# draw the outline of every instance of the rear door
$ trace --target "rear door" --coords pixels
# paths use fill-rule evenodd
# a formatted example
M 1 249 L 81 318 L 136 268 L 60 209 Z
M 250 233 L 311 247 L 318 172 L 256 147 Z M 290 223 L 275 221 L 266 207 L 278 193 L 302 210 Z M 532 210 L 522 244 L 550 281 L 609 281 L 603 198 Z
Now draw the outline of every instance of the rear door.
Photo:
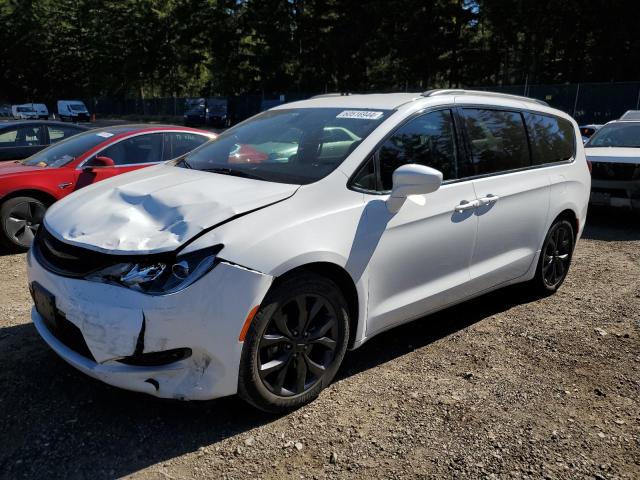
M 549 209 L 550 180 L 546 169 L 533 168 L 528 136 L 523 115 L 520 111 L 483 106 L 479 107 L 461 107 L 459 111 L 464 125 L 475 192 L 480 205 L 475 212 L 478 219 L 478 232 L 470 269 L 473 291 L 478 292 L 524 275 L 532 264 L 542 243 Z

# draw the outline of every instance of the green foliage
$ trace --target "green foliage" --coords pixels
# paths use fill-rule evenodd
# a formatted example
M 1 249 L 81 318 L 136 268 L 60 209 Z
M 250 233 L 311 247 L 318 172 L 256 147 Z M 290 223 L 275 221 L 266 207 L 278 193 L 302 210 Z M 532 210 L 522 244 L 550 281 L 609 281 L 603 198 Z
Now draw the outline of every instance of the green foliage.
M 640 37 L 637 33 L 637 0 L 555 0 L 395 0 L 360 2 L 341 0 L 0 0 L 0 97 L 15 101 L 97 96 L 137 97 L 291 92 L 310 93 L 329 91 L 381 91 L 517 83 L 634 80 L 640 76 Z

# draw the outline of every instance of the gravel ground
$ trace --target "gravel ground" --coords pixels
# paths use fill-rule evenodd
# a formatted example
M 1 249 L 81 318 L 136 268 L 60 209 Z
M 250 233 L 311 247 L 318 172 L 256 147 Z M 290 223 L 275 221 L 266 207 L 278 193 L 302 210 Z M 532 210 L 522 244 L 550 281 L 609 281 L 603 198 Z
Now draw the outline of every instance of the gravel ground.
M 29 320 L 30 299 L 25 283 L 25 255 L 0 256 L 0 475 L 4 478 L 104 478 L 123 477 L 151 479 L 198 478 L 495 478 L 640 478 L 640 222 L 609 214 L 590 218 L 584 237 L 578 245 L 571 272 L 563 288 L 552 297 L 532 302 L 521 288 L 508 288 L 380 335 L 355 352 L 349 353 L 336 381 L 312 404 L 286 416 L 275 417 L 259 413 L 235 398 L 199 403 L 165 401 L 112 388 L 81 375 L 56 357 L 40 340 Z

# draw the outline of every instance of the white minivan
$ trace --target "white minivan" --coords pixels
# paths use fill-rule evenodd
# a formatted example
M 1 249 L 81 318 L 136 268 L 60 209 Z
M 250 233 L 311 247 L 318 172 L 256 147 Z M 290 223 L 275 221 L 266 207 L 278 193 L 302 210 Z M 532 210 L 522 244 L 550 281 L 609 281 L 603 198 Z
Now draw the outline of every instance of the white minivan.
M 47 120 L 49 118 L 49 114 L 48 109 L 46 105 L 42 103 L 30 103 L 31 107 L 35 110 L 37 114 L 39 119 L 43 119 Z
M 276 107 L 246 120 L 179 160 L 116 177 L 85 188 L 54 204 L 48 211 L 28 257 L 29 284 L 35 305 L 31 315 L 38 332 L 54 351 L 74 367 L 109 384 L 166 398 L 205 399 L 236 394 L 264 411 L 284 411 L 311 401 L 334 377 L 348 348 L 357 348 L 380 332 L 506 285 L 523 282 L 540 295 L 553 293 L 564 281 L 585 222 L 590 188 L 590 177 L 578 127 L 572 117 L 535 100 L 485 92 L 438 90 L 417 94 L 325 95 Z
M 57 105 L 58 113 L 60 120 L 65 121 L 80 122 L 78 121 L 88 122 L 90 119 L 90 115 L 84 103 L 78 100 L 58 100 Z

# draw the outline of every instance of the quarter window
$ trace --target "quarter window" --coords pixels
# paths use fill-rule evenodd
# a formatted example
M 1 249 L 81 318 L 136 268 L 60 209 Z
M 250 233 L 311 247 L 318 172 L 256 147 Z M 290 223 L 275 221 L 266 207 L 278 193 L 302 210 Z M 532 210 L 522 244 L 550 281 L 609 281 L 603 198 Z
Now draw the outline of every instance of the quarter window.
M 551 163 L 568 160 L 574 156 L 575 150 L 575 133 L 573 125 L 568 121 L 549 116 L 529 113 L 524 113 L 525 119 L 529 132 L 532 150 L 533 162 L 536 165 Z
M 526 131 L 521 114 L 516 112 L 482 109 L 466 109 L 462 110 L 466 129 L 470 144 L 472 169 L 474 175 L 488 174 L 527 167 L 531 165 Z
M 431 167 L 442 172 L 444 180 L 456 178 L 457 174 L 456 168 L 457 164 L 455 133 L 451 110 L 439 110 L 422 115 L 408 122 L 402 126 L 388 139 L 382 144 L 376 155 L 379 167 L 381 188 L 384 192 L 392 189 L 392 175 L 395 170 L 402 165 L 415 163 Z M 357 185 L 371 182 L 366 177 L 355 180 Z M 361 171 L 359 175 L 370 175 L 371 171 L 365 167 Z

